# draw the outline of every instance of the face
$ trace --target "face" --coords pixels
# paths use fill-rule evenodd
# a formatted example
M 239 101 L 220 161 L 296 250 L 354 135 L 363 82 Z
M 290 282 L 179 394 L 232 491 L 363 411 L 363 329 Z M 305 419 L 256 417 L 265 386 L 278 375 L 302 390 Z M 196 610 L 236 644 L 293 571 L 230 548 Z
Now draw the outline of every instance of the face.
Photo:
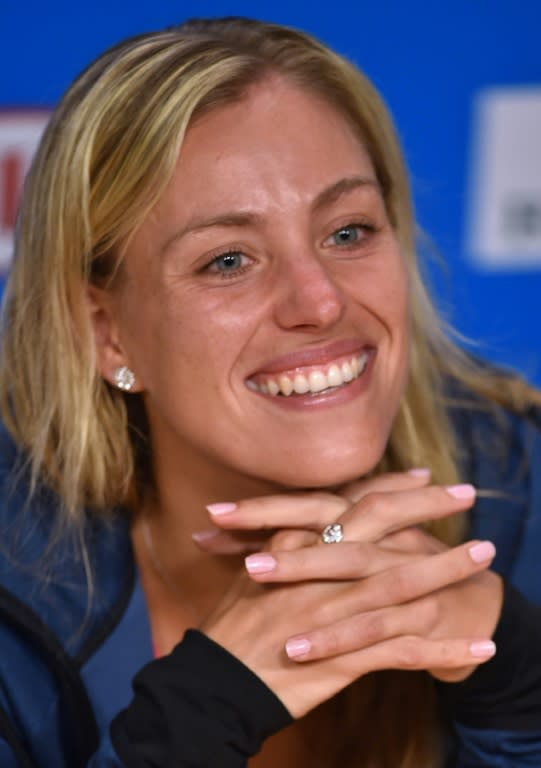
M 159 474 L 215 487 L 218 477 L 241 494 L 244 483 L 255 481 L 263 486 L 326 487 L 355 478 L 372 469 L 384 451 L 404 386 L 408 362 L 409 334 L 408 282 L 404 259 L 389 220 L 369 156 L 345 119 L 326 103 L 284 81 L 271 80 L 252 88 L 242 102 L 216 109 L 195 122 L 187 132 L 174 176 L 159 204 L 130 241 L 119 286 L 104 300 L 100 323 L 108 329 L 97 334 L 102 373 L 110 381 L 113 367 L 127 363 L 134 371 L 146 406 Z

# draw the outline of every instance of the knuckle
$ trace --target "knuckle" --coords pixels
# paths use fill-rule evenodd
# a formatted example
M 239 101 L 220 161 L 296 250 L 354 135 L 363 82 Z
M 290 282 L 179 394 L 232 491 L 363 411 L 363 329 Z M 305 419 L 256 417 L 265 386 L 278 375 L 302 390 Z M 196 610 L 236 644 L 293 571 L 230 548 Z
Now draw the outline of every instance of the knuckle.
M 311 502 L 320 510 L 322 507 L 325 511 L 325 517 L 333 517 L 329 522 L 334 522 L 335 520 L 349 509 L 351 503 L 343 497 L 324 491 L 313 491 L 310 495 Z
M 437 665 L 446 668 L 453 667 L 463 663 L 463 659 L 459 653 L 458 655 L 454 642 L 446 640 L 439 643 L 438 650 L 438 658 Z
M 283 529 L 272 535 L 270 542 L 270 549 L 273 550 L 285 550 L 284 551 L 297 549 L 305 546 L 309 535 L 307 532 L 296 530 L 289 530 Z
M 324 600 L 317 603 L 312 612 L 313 618 L 316 625 L 320 627 L 330 625 L 336 620 L 335 608 L 331 601 Z
M 389 512 L 389 495 L 379 491 L 373 491 L 368 494 L 361 500 L 360 505 L 365 508 L 366 512 L 381 517 L 385 517 Z
M 355 542 L 351 547 L 348 547 L 347 554 L 349 560 L 349 564 L 355 572 L 364 573 L 366 570 L 370 557 L 369 550 L 370 548 L 364 543 Z
M 330 627 L 319 636 L 313 639 L 313 646 L 316 650 L 317 656 L 335 656 L 341 653 L 343 644 L 341 635 L 338 629 Z
M 387 577 L 389 584 L 387 592 L 391 599 L 403 602 L 413 596 L 415 593 L 416 582 L 414 574 L 410 568 L 397 568 L 394 572 L 390 573 Z
M 423 655 L 421 642 L 415 637 L 406 637 L 402 638 L 397 651 L 398 661 L 399 666 L 404 669 L 417 669 L 422 666 Z
M 370 645 L 374 644 L 387 637 L 387 621 L 383 613 L 374 613 L 374 614 L 364 617 L 364 620 L 360 624 L 360 634 L 366 644 Z

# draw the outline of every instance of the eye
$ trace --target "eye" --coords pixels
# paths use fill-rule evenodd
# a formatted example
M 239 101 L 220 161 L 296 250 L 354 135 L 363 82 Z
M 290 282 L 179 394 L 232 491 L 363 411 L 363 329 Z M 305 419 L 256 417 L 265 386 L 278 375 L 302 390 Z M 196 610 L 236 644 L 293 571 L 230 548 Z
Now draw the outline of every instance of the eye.
M 330 235 L 325 242 L 325 245 L 348 246 L 355 245 L 366 238 L 372 228 L 366 225 L 358 224 L 348 224 L 348 225 L 341 227 Z
M 218 274 L 223 277 L 234 276 L 242 272 L 248 267 L 251 262 L 246 255 L 239 251 L 235 250 L 231 250 L 217 256 L 205 267 L 203 271 Z

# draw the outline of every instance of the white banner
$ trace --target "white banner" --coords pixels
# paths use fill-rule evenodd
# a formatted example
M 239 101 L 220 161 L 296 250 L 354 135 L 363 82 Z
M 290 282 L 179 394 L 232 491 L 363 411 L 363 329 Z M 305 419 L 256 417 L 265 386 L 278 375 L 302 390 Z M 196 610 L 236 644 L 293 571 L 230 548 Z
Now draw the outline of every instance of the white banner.
M 467 249 L 474 262 L 492 270 L 511 269 L 541 269 L 541 87 L 491 89 L 481 92 L 477 100 L 472 151 L 470 208 L 468 226 Z

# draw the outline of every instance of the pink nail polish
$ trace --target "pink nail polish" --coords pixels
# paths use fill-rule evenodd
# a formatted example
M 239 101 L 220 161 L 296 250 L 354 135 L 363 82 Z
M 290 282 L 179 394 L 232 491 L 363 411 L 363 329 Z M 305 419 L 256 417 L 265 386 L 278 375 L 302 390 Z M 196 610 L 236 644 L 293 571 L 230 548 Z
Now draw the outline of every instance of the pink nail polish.
M 251 555 L 245 558 L 245 566 L 249 573 L 256 574 L 267 573 L 275 569 L 277 563 L 274 557 L 267 553 L 259 553 L 257 554 Z
M 286 652 L 289 658 L 294 658 L 305 655 L 311 650 L 311 643 L 305 638 L 295 638 L 287 641 L 285 647 Z
M 446 491 L 454 498 L 463 500 L 475 498 L 476 492 L 475 488 L 470 484 L 460 484 L 458 485 L 446 486 Z
M 413 468 L 407 471 L 407 474 L 413 477 L 426 478 L 430 477 L 432 471 L 428 468 L 421 467 L 419 468 Z
M 489 541 L 485 541 L 476 544 L 469 548 L 469 554 L 472 560 L 476 563 L 482 563 L 490 560 L 494 558 L 496 551 L 494 544 Z
M 206 508 L 211 515 L 216 516 L 229 513 L 235 510 L 237 506 L 235 503 L 226 502 L 224 503 L 216 503 L 207 505 Z
M 470 644 L 470 652 L 472 656 L 479 658 L 484 658 L 493 656 L 496 652 L 496 647 L 494 642 L 490 641 L 478 641 Z
M 196 542 L 204 542 L 213 539 L 221 532 L 217 530 L 216 531 L 204 530 L 206 531 L 196 531 L 191 534 L 192 539 Z

